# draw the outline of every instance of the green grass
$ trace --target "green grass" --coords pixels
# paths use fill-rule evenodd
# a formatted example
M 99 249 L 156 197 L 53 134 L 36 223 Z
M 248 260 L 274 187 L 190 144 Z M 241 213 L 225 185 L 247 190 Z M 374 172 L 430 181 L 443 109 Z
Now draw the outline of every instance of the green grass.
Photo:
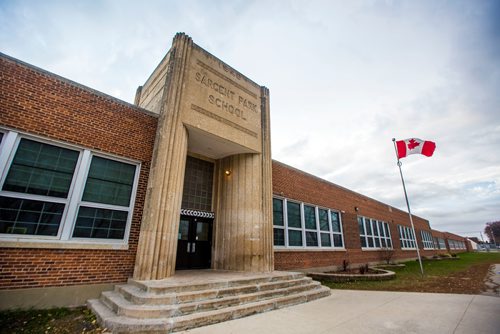
M 438 261 L 433 261 L 423 260 L 424 276 L 422 277 L 418 261 L 413 261 L 405 262 L 406 267 L 400 268 L 387 268 L 390 270 L 396 272 L 396 278 L 388 281 L 364 281 L 339 283 L 324 281 L 321 283 L 333 289 L 379 290 L 394 291 L 426 291 L 426 285 L 435 284 L 439 280 L 444 280 L 448 277 L 459 272 L 464 272 L 474 266 L 485 264 L 491 264 L 500 263 L 500 253 L 461 253 L 458 260 L 445 259 Z

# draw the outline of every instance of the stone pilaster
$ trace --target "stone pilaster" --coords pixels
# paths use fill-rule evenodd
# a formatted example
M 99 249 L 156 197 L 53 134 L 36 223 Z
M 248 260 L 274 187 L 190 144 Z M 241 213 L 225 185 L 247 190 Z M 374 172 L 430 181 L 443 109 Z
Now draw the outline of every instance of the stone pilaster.
M 261 120 L 262 134 L 261 138 L 262 142 L 262 183 L 263 187 L 262 192 L 263 203 L 262 201 L 263 226 L 262 251 L 265 255 L 264 262 L 264 267 L 266 271 L 272 271 L 274 267 L 273 236 L 273 220 L 272 193 L 272 173 L 271 144 L 270 121 L 270 108 L 269 89 L 262 86 L 261 89 Z
M 214 269 L 259 272 L 273 271 L 272 189 L 271 176 L 272 172 L 270 147 L 269 92 L 264 86 L 261 91 L 262 153 L 252 154 L 238 154 L 217 161 L 217 189 L 215 243 L 213 262 Z M 231 171 L 230 175 L 225 174 L 226 169 Z
M 152 163 L 146 196 L 142 223 L 134 272 L 134 279 L 141 280 L 162 279 L 173 275 L 175 271 L 177 240 L 185 166 L 188 142 L 188 136 L 187 131 L 181 121 L 181 105 L 184 82 L 192 46 L 192 40 L 187 35 L 177 34 L 174 39 L 170 55 L 168 72 L 161 101 L 161 105 Z

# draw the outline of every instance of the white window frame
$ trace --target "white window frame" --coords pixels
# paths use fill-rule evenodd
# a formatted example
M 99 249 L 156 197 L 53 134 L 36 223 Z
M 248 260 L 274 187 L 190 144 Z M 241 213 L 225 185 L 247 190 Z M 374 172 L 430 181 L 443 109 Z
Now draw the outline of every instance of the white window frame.
M 4 136 L 0 145 L 0 196 L 23 199 L 64 204 L 64 210 L 61 219 L 58 232 L 56 236 L 12 234 L 0 234 L 0 242 L 8 247 L 7 242 L 37 244 L 49 243 L 53 245 L 62 244 L 78 244 L 127 246 L 128 242 L 141 167 L 140 162 L 90 150 L 85 148 L 41 137 L 14 131 L 0 129 Z M 75 169 L 67 197 L 63 198 L 6 191 L 2 190 L 5 180 L 10 169 L 21 139 L 26 139 L 79 152 Z M 81 201 L 91 163 L 94 156 L 129 164 L 135 166 L 135 172 L 130 199 L 128 207 Z M 123 211 L 127 211 L 127 220 L 123 239 L 81 238 L 73 238 L 72 234 L 75 227 L 80 206 Z
M 273 245 L 274 245 L 274 229 L 279 229 L 283 231 L 284 235 L 284 245 L 280 245 L 276 246 L 273 247 L 281 248 L 279 247 L 284 248 L 287 244 L 287 233 L 285 225 L 285 204 L 282 198 L 273 197 L 273 203 L 275 199 L 281 201 L 282 205 L 282 212 L 283 220 L 283 224 L 282 226 L 278 225 L 274 225 L 274 202 L 273 205 Z
M 416 248 L 416 240 L 411 228 L 407 226 L 399 225 L 398 224 L 398 228 L 400 239 L 401 249 L 404 250 L 415 250 Z
M 304 227 L 304 222 L 303 207 L 301 202 L 297 201 L 289 200 L 285 199 L 284 203 L 285 205 L 284 211 L 286 214 L 284 218 L 285 222 L 286 232 L 285 246 L 287 247 L 294 248 L 306 248 L 305 234 Z M 288 224 L 288 205 L 289 201 L 291 203 L 298 204 L 299 206 L 299 213 L 301 226 L 299 228 L 295 227 L 289 227 Z M 297 231 L 301 233 L 302 239 L 302 245 L 300 246 L 295 245 L 291 246 L 289 246 L 289 236 L 288 238 L 289 231 Z
M 434 244 L 433 240 L 432 235 L 429 231 L 423 230 L 421 230 L 421 237 L 424 251 L 425 250 L 433 250 L 434 248 Z
M 361 244 L 361 250 L 374 250 L 389 249 L 393 249 L 393 244 L 389 225 L 387 222 L 367 217 L 361 216 L 357 216 L 358 228 L 359 231 L 359 220 L 361 219 L 363 229 L 363 233 L 359 232 L 360 241 L 364 237 L 366 247 Z M 367 224 L 369 224 L 371 234 L 367 234 Z M 386 245 L 384 248 L 382 240 L 384 240 Z M 372 246 L 370 246 L 369 240 L 373 241 L 372 242 Z M 374 232 L 376 228 L 377 233 Z M 376 245 L 378 240 L 378 246 Z
M 312 250 L 326 249 L 337 250 L 345 250 L 345 243 L 343 235 L 342 217 L 340 211 L 326 208 L 312 204 L 277 196 L 273 196 L 273 200 L 276 199 L 282 201 L 283 206 L 283 218 L 284 226 L 274 225 L 273 223 L 273 229 L 284 229 L 285 241 L 285 246 L 278 245 L 274 245 L 274 249 L 290 249 L 305 250 L 303 249 Z M 298 204 L 300 208 L 301 227 L 300 228 L 288 226 L 288 202 Z M 314 208 L 315 216 L 316 229 L 305 228 L 305 220 L 304 207 L 307 206 Z M 302 238 L 302 246 L 289 246 L 289 239 L 288 235 L 289 231 L 300 231 Z M 327 210 L 329 231 L 324 231 L 320 230 L 319 217 L 319 210 Z M 316 233 L 318 246 L 307 246 L 306 236 L 306 232 Z M 331 214 L 333 212 L 337 213 L 339 218 L 340 232 L 333 232 Z M 321 243 L 321 233 L 328 233 L 330 240 L 330 246 L 323 246 Z M 340 235 L 342 243 L 341 247 L 335 245 L 333 235 Z

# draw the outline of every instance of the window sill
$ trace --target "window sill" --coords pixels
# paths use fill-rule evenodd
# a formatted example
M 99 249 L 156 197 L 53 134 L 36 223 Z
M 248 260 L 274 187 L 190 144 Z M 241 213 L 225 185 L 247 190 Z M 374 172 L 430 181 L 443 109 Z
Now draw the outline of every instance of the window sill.
M 364 251 L 392 251 L 395 249 L 391 248 L 374 248 L 366 247 L 362 247 L 361 250 Z
M 128 250 L 129 246 L 128 244 L 120 243 L 113 244 L 111 243 L 98 243 L 75 241 L 42 241 L 40 240 L 36 241 L 23 239 L 19 240 L 0 240 L 0 248 L 32 248 L 55 249 L 93 249 L 116 250 Z
M 347 250 L 344 248 L 298 248 L 278 248 L 274 247 L 273 251 L 276 252 L 344 252 Z

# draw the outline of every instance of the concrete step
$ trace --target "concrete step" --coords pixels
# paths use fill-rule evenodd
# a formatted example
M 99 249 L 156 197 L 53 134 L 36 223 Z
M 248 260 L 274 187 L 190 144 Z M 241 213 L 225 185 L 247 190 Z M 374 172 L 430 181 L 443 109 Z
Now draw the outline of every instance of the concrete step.
M 176 317 L 202 311 L 210 310 L 253 302 L 257 301 L 300 293 L 305 291 L 317 289 L 321 287 L 320 283 L 310 280 L 301 279 L 289 281 L 290 284 L 286 285 L 282 282 L 273 289 L 270 288 L 270 283 L 265 283 L 265 289 L 250 293 L 240 294 L 229 294 L 229 295 L 214 293 L 214 298 L 201 301 L 197 300 L 189 302 L 164 304 L 148 303 L 136 304 L 120 293 L 120 288 L 116 291 L 103 292 L 100 300 L 117 314 L 135 318 L 149 318 Z M 121 290 L 127 288 L 122 285 Z
M 156 305 L 163 304 L 176 304 L 193 302 L 234 295 L 238 295 L 285 288 L 300 285 L 309 284 L 313 280 L 308 277 L 301 277 L 287 280 L 280 280 L 270 282 L 266 281 L 255 284 L 245 285 L 240 285 L 228 287 L 224 285 L 205 290 L 199 290 L 180 292 L 170 292 L 165 293 L 149 292 L 134 285 L 129 284 L 125 285 L 116 285 L 115 290 L 124 296 L 128 300 L 136 304 L 152 304 Z M 185 289 L 180 290 L 184 291 Z
M 203 311 L 176 317 L 167 317 L 139 319 L 117 314 L 113 312 L 100 300 L 95 299 L 88 301 L 88 305 L 96 314 L 101 324 L 115 333 L 167 333 L 179 331 L 225 321 L 288 306 L 310 301 L 327 296 L 331 294 L 330 289 L 320 286 L 314 289 L 295 293 L 289 295 L 251 302 L 209 311 Z
M 152 293 L 161 294 L 186 292 L 226 288 L 242 286 L 256 285 L 271 282 L 276 282 L 297 279 L 305 277 L 307 276 L 303 273 L 295 273 L 284 272 L 279 274 L 269 275 L 265 274 L 248 278 L 227 279 L 201 282 L 197 282 L 187 283 L 183 282 L 179 283 L 174 283 L 168 280 L 143 281 L 139 281 L 129 278 L 128 283 L 148 292 Z

